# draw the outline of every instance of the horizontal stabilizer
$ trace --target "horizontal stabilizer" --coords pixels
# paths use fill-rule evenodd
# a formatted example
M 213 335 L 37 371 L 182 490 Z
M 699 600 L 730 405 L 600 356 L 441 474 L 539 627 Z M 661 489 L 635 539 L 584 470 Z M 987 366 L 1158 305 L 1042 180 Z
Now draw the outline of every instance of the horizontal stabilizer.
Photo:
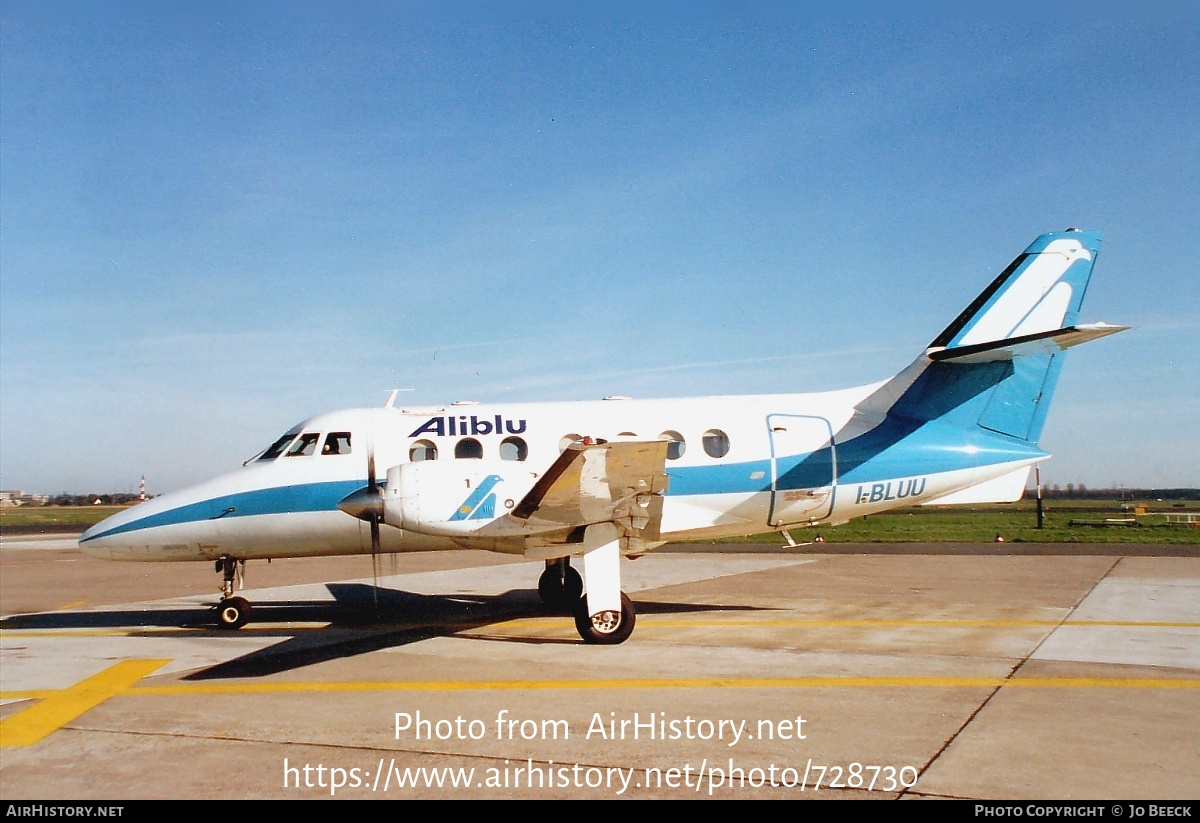
M 1094 324 L 1078 325 L 983 343 L 952 348 L 933 348 L 928 353 L 929 359 L 939 362 L 978 363 L 1008 361 L 1020 356 L 1043 355 L 1053 355 L 1077 345 L 1127 330 L 1129 326 L 1121 326 L 1096 323 Z

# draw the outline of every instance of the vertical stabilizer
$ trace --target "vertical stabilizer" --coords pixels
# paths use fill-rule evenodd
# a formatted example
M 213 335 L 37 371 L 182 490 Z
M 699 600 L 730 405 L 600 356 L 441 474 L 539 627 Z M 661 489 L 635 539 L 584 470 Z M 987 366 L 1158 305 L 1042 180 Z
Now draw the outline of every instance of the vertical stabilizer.
M 942 420 L 1036 443 L 1039 438 L 1064 356 L 1062 350 L 1069 344 L 1058 331 L 1075 324 L 1101 245 L 1101 233 L 1069 230 L 1041 235 L 996 278 L 932 343 L 919 361 L 927 364 L 892 407 L 890 413 L 920 421 Z
M 1075 323 L 1098 254 L 1102 237 L 1101 232 L 1069 230 L 1041 235 L 1019 256 L 931 343 L 929 347 L 950 349 L 999 341 L 1061 328 Z

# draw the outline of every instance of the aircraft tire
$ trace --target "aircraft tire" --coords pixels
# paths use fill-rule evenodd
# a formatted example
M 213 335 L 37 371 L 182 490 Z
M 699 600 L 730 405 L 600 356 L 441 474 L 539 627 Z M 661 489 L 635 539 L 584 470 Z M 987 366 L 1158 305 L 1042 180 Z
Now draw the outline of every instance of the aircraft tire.
M 574 567 L 567 566 L 562 577 L 554 567 L 548 567 L 539 578 L 538 589 L 539 597 L 549 608 L 561 611 L 570 611 L 582 595 L 583 589 L 582 577 Z
M 636 614 L 632 601 L 623 591 L 621 597 L 621 611 L 617 621 L 605 620 L 598 615 L 595 620 L 588 612 L 586 595 L 579 598 L 575 609 L 575 621 L 578 632 L 586 643 L 609 645 L 620 644 L 629 638 L 633 632 L 636 620 Z
M 249 602 L 241 596 L 224 599 L 217 606 L 217 621 L 220 628 L 231 630 L 239 629 L 248 622 L 251 608 Z

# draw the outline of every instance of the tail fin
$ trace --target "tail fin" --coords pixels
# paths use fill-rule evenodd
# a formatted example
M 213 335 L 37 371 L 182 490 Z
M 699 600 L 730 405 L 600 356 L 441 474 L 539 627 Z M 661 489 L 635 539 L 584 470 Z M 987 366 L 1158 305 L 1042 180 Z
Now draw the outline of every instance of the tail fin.
M 1066 348 L 1125 329 L 1102 324 L 1074 326 L 1100 249 L 1101 233 L 1070 230 L 1041 235 L 996 278 L 930 345 L 924 355 L 882 392 L 896 399 L 886 413 L 920 422 L 942 420 L 966 427 L 976 427 L 1033 443 L 1040 436 Z
M 1059 329 L 1073 324 L 1077 317 L 1101 245 L 1102 233 L 1068 230 L 1041 235 L 1019 256 L 930 344 L 930 348 L 952 349 L 995 342 Z

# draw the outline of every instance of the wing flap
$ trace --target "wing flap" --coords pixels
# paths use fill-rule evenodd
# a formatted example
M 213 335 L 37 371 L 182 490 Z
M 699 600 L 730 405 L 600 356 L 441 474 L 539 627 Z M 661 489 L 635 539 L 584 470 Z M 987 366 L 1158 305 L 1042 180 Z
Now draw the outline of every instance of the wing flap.
M 566 449 L 514 508 L 511 516 L 522 520 L 573 527 L 613 521 L 627 535 L 635 534 L 650 541 L 658 538 L 662 509 L 662 494 L 666 491 L 669 478 L 664 469 L 669 444 L 665 441 L 619 441 L 599 444 L 573 444 Z

